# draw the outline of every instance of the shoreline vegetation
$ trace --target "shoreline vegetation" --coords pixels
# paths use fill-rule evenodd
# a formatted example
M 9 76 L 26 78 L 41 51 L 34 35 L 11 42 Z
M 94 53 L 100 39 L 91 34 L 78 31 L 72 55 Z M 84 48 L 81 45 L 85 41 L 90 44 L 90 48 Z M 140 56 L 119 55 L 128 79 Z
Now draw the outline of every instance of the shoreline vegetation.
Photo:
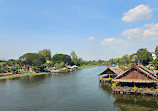
M 13 79 L 14 78 L 24 77 L 24 76 L 36 76 L 36 75 L 45 75 L 45 74 L 52 74 L 51 72 L 40 72 L 40 73 L 12 74 L 7 76 L 7 75 L 6 76 L 2 76 L 0 77 L 0 80 L 3 80 L 3 79 Z M 96 67 L 94 65 L 93 66 L 86 66 L 84 65 L 84 66 L 80 66 L 78 67 L 78 70 L 86 69 L 86 68 L 92 68 L 92 67 Z M 58 73 L 54 73 L 54 74 L 58 74 Z M 0 75 L 1 75 L 1 74 Z
M 84 66 L 86 65 L 82 66 L 79 66 L 78 69 L 81 70 L 83 69 L 95 67 L 95 65 L 89 66 Z
M 155 51 L 156 52 L 150 52 L 145 48 L 137 49 L 139 50 L 135 53 L 131 55 L 125 55 L 121 58 L 111 59 L 107 61 L 108 60 L 91 60 L 87 61 L 82 59 L 82 58 L 77 56 L 77 54 L 73 50 L 69 55 L 67 54 L 56 54 L 52 56 L 51 50 L 49 49 L 47 49 L 41 50 L 35 53 L 27 53 L 21 56 L 16 60 L 14 59 L 4 60 L 0 60 L 0 78 L 5 78 L 5 76 L 8 77 L 13 75 L 14 76 L 19 76 L 29 74 L 35 74 L 33 75 L 50 72 L 53 73 L 63 73 L 72 72 L 76 70 L 82 70 L 80 69 L 90 68 L 96 66 L 118 66 L 124 70 L 128 69 L 133 63 L 137 63 L 139 62 L 151 70 L 158 70 L 158 46 L 156 46 Z M 154 56 L 156 58 L 153 58 L 153 54 Z
M 31 75 L 31 74 L 35 75 L 37 74 L 50 72 L 51 73 L 66 73 L 75 71 L 79 69 L 89 68 L 98 65 L 105 65 L 103 60 L 98 60 L 88 61 L 84 60 L 80 57 L 78 57 L 76 53 L 73 50 L 69 55 L 67 54 L 56 54 L 52 56 L 51 50 L 49 49 L 43 49 L 45 50 L 41 50 L 35 53 L 27 53 L 21 56 L 17 59 L 0 60 L 0 78 L 9 78 L 10 76 L 14 77 L 28 75 L 28 74 Z

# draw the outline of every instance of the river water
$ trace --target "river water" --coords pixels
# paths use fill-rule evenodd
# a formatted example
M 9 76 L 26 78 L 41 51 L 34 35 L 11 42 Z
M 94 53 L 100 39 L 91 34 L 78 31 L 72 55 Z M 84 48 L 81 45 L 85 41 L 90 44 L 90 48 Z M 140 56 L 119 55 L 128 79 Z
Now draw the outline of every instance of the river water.
M 6 80 L 0 80 L 0 111 L 158 111 L 158 97 L 146 96 L 126 95 L 112 94 L 110 88 L 104 85 L 100 84 L 98 78 L 97 74 L 103 71 L 107 67 L 97 66 L 99 67 L 90 68 L 77 71 L 72 73 L 62 74 L 52 74 L 32 76 L 29 76 Z

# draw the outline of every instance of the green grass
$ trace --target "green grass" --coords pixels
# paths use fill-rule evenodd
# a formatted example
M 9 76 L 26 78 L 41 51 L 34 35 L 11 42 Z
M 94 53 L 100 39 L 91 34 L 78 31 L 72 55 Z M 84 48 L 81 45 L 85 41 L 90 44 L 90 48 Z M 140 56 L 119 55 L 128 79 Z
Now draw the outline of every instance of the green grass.
M 91 68 L 95 66 L 79 66 L 78 69 L 79 69 L 82 70 L 80 69 Z
M 33 75 L 37 75 L 50 74 L 48 73 L 36 73 L 34 74 L 24 74 L 14 75 L 2 77 L 0 77 L 0 81 L 2 79 L 8 79 L 20 77 Z

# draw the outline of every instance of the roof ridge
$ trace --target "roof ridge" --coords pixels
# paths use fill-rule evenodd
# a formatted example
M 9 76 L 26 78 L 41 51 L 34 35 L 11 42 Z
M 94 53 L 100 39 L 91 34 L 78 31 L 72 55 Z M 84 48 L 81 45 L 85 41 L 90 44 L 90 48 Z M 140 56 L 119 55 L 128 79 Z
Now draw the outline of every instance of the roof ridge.
M 117 79 L 127 72 L 134 68 L 140 71 L 149 76 L 157 81 L 158 81 L 157 78 L 156 78 L 150 74 L 147 74 L 149 73 L 143 70 L 144 69 L 139 69 L 137 65 L 135 64 L 133 64 L 133 65 L 130 69 L 119 75 L 114 79 Z

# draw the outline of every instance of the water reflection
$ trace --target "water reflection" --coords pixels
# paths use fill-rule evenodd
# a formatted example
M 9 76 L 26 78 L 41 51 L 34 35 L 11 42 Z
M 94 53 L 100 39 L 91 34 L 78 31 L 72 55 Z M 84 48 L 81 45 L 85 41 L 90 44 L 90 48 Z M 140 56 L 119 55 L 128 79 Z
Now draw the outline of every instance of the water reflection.
M 149 96 L 132 95 L 124 95 L 116 94 L 118 95 L 113 95 L 115 96 L 115 100 L 114 105 L 115 105 L 121 109 L 121 110 L 126 111 L 126 110 L 131 111 L 137 110 L 150 111 L 154 111 L 158 110 L 158 99 L 157 97 Z
M 99 85 L 100 89 L 104 91 L 104 92 L 110 96 L 112 96 L 111 84 L 109 83 L 99 83 Z
M 22 83 L 28 83 L 26 84 L 32 83 L 30 84 L 35 83 L 37 83 L 42 81 L 47 78 L 49 78 L 53 75 L 49 74 L 45 74 L 41 75 L 40 76 L 38 75 L 34 75 L 24 76 L 19 78 Z
M 113 94 L 111 88 L 109 87 L 110 85 L 109 83 L 107 87 L 107 83 L 106 85 L 101 83 L 100 85 L 99 83 L 100 88 L 102 88 L 102 90 L 107 94 L 108 92 L 108 94 L 113 96 L 115 99 L 114 103 L 113 101 L 114 106 L 118 107 L 119 108 L 123 111 L 158 111 L 158 97 L 150 96 L 133 95 L 121 94 Z

